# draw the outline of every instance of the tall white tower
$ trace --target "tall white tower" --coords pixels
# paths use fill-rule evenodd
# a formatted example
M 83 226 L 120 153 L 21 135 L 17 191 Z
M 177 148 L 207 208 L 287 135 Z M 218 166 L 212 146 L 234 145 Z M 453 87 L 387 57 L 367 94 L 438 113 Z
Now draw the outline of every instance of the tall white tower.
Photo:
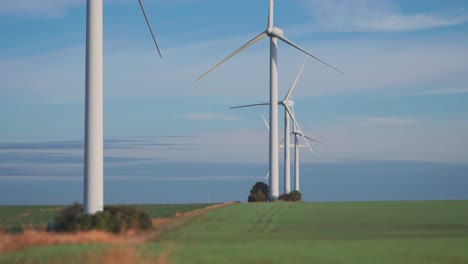
M 85 137 L 84 160 L 84 212 L 88 214 L 93 214 L 103 210 L 103 17 L 103 4 L 102 0 L 87 0 L 86 48 L 85 93 Z

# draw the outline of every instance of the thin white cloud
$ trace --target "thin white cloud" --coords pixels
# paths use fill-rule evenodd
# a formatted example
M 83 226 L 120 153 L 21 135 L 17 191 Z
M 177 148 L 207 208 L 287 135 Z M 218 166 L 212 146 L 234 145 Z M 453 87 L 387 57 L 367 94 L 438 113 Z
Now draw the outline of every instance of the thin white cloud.
M 24 15 L 38 17 L 62 17 L 71 9 L 85 4 L 86 0 L 2 0 L 0 3 L 0 13 L 7 14 Z
M 12 175 L 14 176 L 8 175 L 4 175 L 0 176 L 0 182 L 22 182 L 43 181 L 82 181 L 83 177 L 60 176 L 40 176 Z
M 362 117 L 344 118 L 343 120 L 349 121 L 357 125 L 362 126 L 402 126 L 411 124 L 415 122 L 414 120 L 406 118 L 392 117 L 380 117 L 374 116 L 376 117 Z
M 85 8 L 86 0 L 0 0 L 0 14 L 7 14 L 40 18 L 57 18 L 65 16 L 71 9 L 79 7 L 81 8 Z M 162 0 L 157 2 L 160 4 L 169 3 L 174 4 L 187 4 L 201 2 L 206 0 Z M 130 0 L 105 0 L 102 2 L 106 5 L 113 4 L 131 3 L 138 5 L 136 1 Z M 152 1 L 148 1 L 144 3 L 150 5 Z
M 457 94 L 468 93 L 468 88 L 453 88 L 449 89 L 439 89 L 424 91 L 417 93 L 417 95 L 434 95 L 453 94 Z
M 186 113 L 188 114 L 184 114 L 178 115 L 178 118 L 186 120 L 195 121 L 205 121 L 216 120 L 233 121 L 240 120 L 240 116 L 228 115 L 221 114 L 215 113 Z
M 364 117 L 355 122 L 344 122 L 340 124 L 331 124 L 313 128 L 314 136 L 328 143 L 334 147 L 323 148 L 313 157 L 306 151 L 301 152 L 301 160 L 307 161 L 312 160 L 383 160 L 453 162 L 468 162 L 467 150 L 468 146 L 468 127 L 464 122 L 453 121 L 415 120 L 409 121 L 390 118 L 368 118 Z M 380 123 L 386 125 L 357 125 L 359 121 L 363 124 L 371 124 Z M 303 130 L 311 131 L 307 126 Z
M 468 21 L 468 16 L 450 17 L 444 17 L 439 15 L 427 14 L 404 15 L 400 14 L 390 14 L 386 16 L 379 19 L 373 19 L 358 21 L 355 28 L 359 31 L 408 31 L 423 30 L 441 27 L 452 26 L 462 24 Z
M 357 40 L 342 40 L 323 43 L 305 43 L 304 46 L 313 46 L 317 55 L 344 71 L 346 75 L 342 76 L 313 61 L 308 62 L 297 88 L 295 96 L 300 96 L 358 90 L 397 89 L 407 89 L 409 94 L 420 88 L 447 80 L 456 81 L 464 85 L 468 60 L 468 50 L 458 36 L 449 36 L 441 43 L 437 37 L 396 40 L 391 43 L 366 38 Z M 258 49 L 251 50 L 224 65 L 222 69 L 199 82 L 193 82 L 194 78 L 208 68 L 224 55 L 225 50 L 211 47 L 201 48 L 196 54 L 180 46 L 167 51 L 174 54 L 170 61 L 160 63 L 154 59 L 153 50 L 139 51 L 137 45 L 126 44 L 113 48 L 107 47 L 105 71 L 105 87 L 113 87 L 105 92 L 106 100 L 121 99 L 159 98 L 163 96 L 195 96 L 199 98 L 208 95 L 222 95 L 226 97 L 224 103 L 249 92 L 251 98 L 265 98 L 266 93 L 264 87 L 268 87 L 268 65 L 265 52 Z M 35 103 L 42 102 L 49 103 L 84 102 L 84 59 L 84 47 L 75 47 L 23 58 L 15 58 L 0 60 L 0 71 L 4 73 L 0 83 L 0 98 L 13 98 L 18 101 Z M 302 56 L 292 49 L 283 49 L 281 64 L 289 66 L 281 68 L 280 90 L 289 86 L 302 62 Z M 131 75 L 123 73 L 136 66 L 141 70 Z M 194 117 L 207 120 L 209 115 Z M 159 86 L 167 89 L 155 89 L 155 82 Z M 202 60 L 201 57 L 210 57 L 210 61 Z
M 144 177 L 124 176 L 110 176 L 105 178 L 108 180 L 123 180 L 146 181 L 227 181 L 238 180 L 253 179 L 257 179 L 264 178 L 261 176 L 207 176 L 185 177 L 171 177 L 167 176 L 159 177 Z
M 409 14 L 403 13 L 395 3 L 387 0 L 330 0 L 326 1 L 316 0 L 303 0 L 302 3 L 311 13 L 316 20 L 314 30 L 333 31 L 341 31 L 360 32 L 375 31 L 382 32 L 423 30 L 442 27 L 458 25 L 468 22 L 468 16 L 464 14 L 430 13 L 417 13 Z
M 237 180 L 260 179 L 265 177 L 259 175 L 257 176 L 211 176 L 189 177 L 171 177 L 167 176 L 159 177 L 145 177 L 123 176 L 105 176 L 103 179 L 113 181 L 176 181 L 233 181 Z M 6 175 L 4 176 L 0 176 L 0 182 L 32 182 L 55 181 L 53 182 L 62 181 L 67 181 L 65 182 L 74 181 L 83 181 L 83 177 L 79 176 L 44 176 L 22 175 Z

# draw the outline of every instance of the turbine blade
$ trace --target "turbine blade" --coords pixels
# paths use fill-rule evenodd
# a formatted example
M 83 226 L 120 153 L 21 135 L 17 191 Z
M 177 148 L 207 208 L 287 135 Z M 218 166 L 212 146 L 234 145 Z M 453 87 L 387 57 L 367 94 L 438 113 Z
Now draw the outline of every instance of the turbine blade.
M 196 79 L 196 81 L 197 81 L 203 78 L 207 75 L 212 71 L 231 58 L 247 48 L 253 44 L 257 42 L 267 36 L 267 32 L 263 32 L 258 35 L 231 54 L 224 59 L 220 62 L 211 68 L 205 73 Z
M 302 136 L 312 141 L 328 147 L 328 145 L 324 143 L 314 139 L 304 135 Z
M 263 115 L 264 114 L 261 114 L 262 120 L 263 118 L 264 123 L 266 126 L 268 130 L 268 132 L 270 128 L 268 123 L 266 119 Z
M 268 180 L 270 172 L 269 174 L 269 170 L 265 178 L 265 180 Z
M 142 11 L 147 24 L 149 29 L 155 45 L 161 59 L 162 57 L 162 56 L 158 45 L 156 41 L 156 39 L 151 26 L 146 13 L 144 6 L 142 2 L 142 0 L 138 0 L 140 6 Z
M 286 139 L 283 139 L 277 144 L 281 145 L 285 140 Z
M 308 60 L 311 57 L 307 55 L 306 55 L 305 59 L 296 77 L 284 99 L 284 100 L 288 100 L 290 97 L 293 91 L 294 90 L 299 79 Z
M 313 55 L 303 49 L 282 35 L 276 35 L 275 33 L 275 36 L 284 42 L 290 45 L 306 54 L 315 59 L 338 72 L 342 74 L 344 74 L 343 72 L 331 65 L 327 63 Z
M 269 103 L 257 103 L 255 104 L 244 105 L 233 107 L 228 108 L 231 109 L 235 109 L 249 107 L 256 106 L 265 105 L 269 105 Z
M 289 108 L 290 107 L 285 107 L 286 110 L 290 116 L 294 123 L 297 127 L 302 137 L 303 137 L 312 153 L 315 153 L 311 146 L 310 145 L 306 137 L 305 137 L 303 132 L 302 131 L 302 130 L 297 122 L 295 118 L 292 114 Z

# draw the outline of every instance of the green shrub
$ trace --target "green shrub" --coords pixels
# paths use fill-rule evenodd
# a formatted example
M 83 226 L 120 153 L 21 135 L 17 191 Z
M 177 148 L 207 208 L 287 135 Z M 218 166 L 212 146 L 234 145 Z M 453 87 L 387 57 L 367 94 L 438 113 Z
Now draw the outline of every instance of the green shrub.
M 248 197 L 248 202 L 266 202 L 268 200 L 262 192 L 257 192 L 259 193 L 250 194 Z
M 151 228 L 152 224 L 151 220 L 145 212 L 126 206 L 106 206 L 103 210 L 109 212 L 113 219 L 118 220 L 122 220 L 116 222 L 116 229 L 121 230 L 129 229 L 146 230 Z
M 252 187 L 250 194 L 261 193 L 266 197 L 268 197 L 269 193 L 269 187 L 266 183 L 262 182 L 256 182 Z
M 250 191 L 250 195 L 248 197 L 248 202 L 264 202 L 268 201 L 269 189 L 268 185 L 263 182 L 256 182 L 252 187 Z
M 106 206 L 103 211 L 92 215 L 84 214 L 82 205 L 77 203 L 65 208 L 55 216 L 53 224 L 49 225 L 48 231 L 66 232 L 87 231 L 93 229 L 118 233 L 129 229 L 138 230 L 145 230 L 152 227 L 151 219 L 143 212 L 133 208 L 124 206 Z
M 302 195 L 300 191 L 292 191 L 291 193 L 290 191 L 289 197 L 290 195 L 290 200 L 293 201 L 301 201 L 302 199 Z
M 283 201 L 291 201 L 291 197 L 290 194 L 285 194 L 287 193 L 280 195 L 278 199 L 278 200 Z

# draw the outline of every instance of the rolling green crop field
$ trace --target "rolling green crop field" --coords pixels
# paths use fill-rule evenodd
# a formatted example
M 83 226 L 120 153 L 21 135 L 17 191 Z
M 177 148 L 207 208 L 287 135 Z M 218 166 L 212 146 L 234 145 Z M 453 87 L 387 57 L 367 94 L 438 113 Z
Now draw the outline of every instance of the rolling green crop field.
M 45 227 L 64 206 L 0 206 L 0 227 L 6 228 L 15 227 Z M 144 204 L 140 205 L 128 205 L 130 206 L 146 212 L 151 218 L 162 217 L 168 217 L 172 216 L 177 212 L 184 212 L 206 207 L 212 204 Z
M 182 226 L 162 233 L 157 241 L 127 246 L 133 249 L 140 260 L 152 263 L 164 256 L 165 263 L 357 263 L 362 264 L 389 263 L 468 263 L 468 201 L 418 201 L 414 202 L 354 202 L 332 203 L 284 203 L 236 204 L 205 213 Z M 48 254 L 35 247 L 25 251 L 7 253 L 0 257 L 0 263 L 28 262 L 33 263 L 60 262 L 62 256 L 78 255 L 90 250 L 96 254 L 103 250 L 102 246 L 95 248 L 91 244 L 84 248 L 73 245 L 51 246 Z
M 184 227 L 164 233 L 159 243 L 166 244 L 173 263 L 361 263 L 468 263 L 468 201 L 429 201 L 427 202 L 368 202 L 346 203 L 281 203 L 259 204 L 238 204 L 205 214 Z M 152 244 L 146 244 L 146 250 L 151 251 Z

